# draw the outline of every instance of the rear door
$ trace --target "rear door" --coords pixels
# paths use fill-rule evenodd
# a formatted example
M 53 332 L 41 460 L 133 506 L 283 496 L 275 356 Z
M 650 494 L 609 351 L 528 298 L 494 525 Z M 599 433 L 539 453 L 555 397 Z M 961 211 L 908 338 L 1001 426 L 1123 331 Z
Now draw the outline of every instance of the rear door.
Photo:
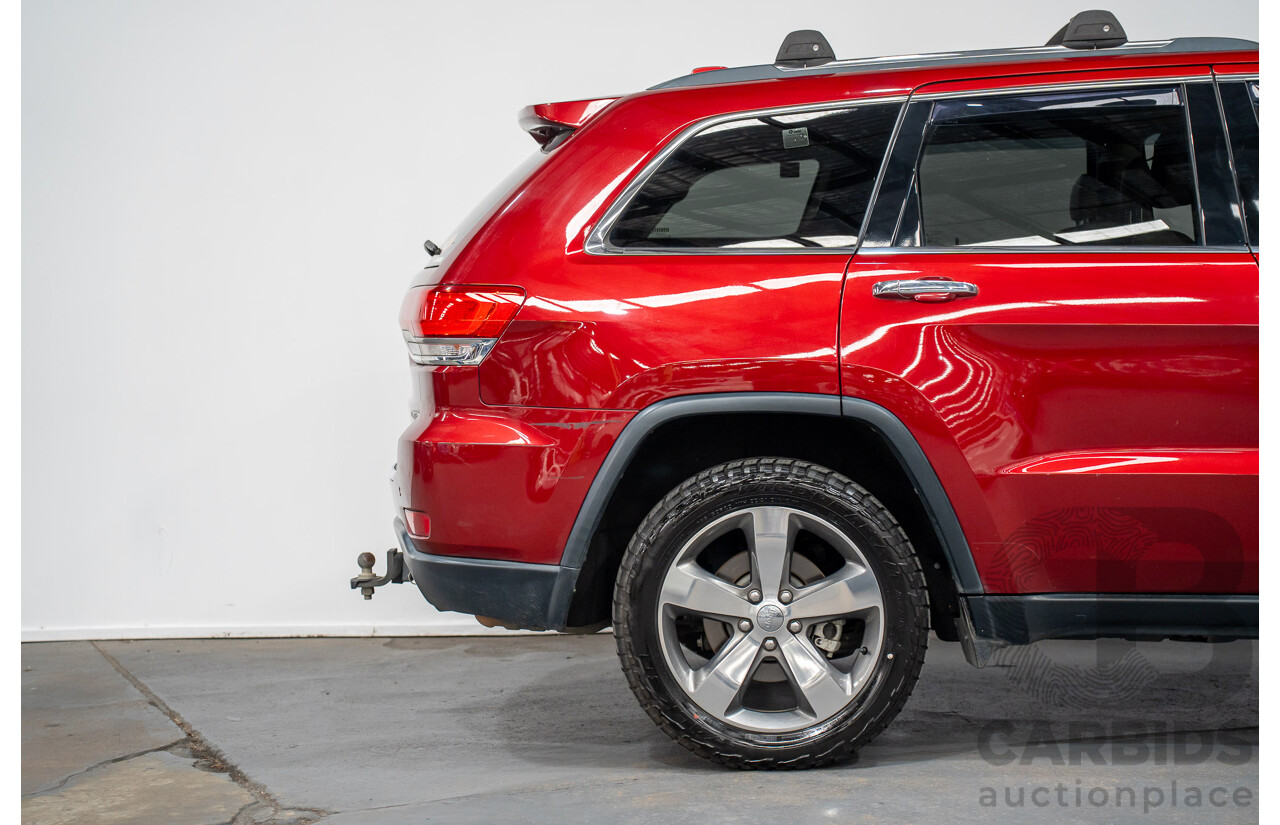
M 1257 590 L 1257 265 L 1248 248 L 1211 70 L 1207 65 L 1118 78 L 1083 74 L 928 85 L 916 90 L 896 140 L 862 246 L 850 264 L 843 293 L 840 344 L 843 394 L 874 400 L 896 412 L 915 433 L 957 509 L 987 593 L 1249 593 Z

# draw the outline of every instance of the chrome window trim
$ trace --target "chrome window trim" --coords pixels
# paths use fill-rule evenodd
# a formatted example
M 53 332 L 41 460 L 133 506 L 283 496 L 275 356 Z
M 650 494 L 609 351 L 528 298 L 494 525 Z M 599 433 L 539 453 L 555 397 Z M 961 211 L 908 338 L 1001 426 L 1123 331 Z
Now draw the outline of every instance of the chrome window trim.
M 706 129 L 731 121 L 790 114 L 852 109 L 872 105 L 899 104 L 900 108 L 885 153 L 886 158 L 895 140 L 909 94 L 882 97 L 814 103 L 726 113 L 699 120 L 684 129 L 652 158 L 641 171 L 614 199 L 593 228 L 584 245 L 584 251 L 591 255 L 733 255 L 741 256 L 768 255 L 822 254 L 848 256 L 856 249 L 863 233 L 884 167 L 883 157 L 857 238 L 847 246 L 815 248 L 711 248 L 649 247 L 642 249 L 626 249 L 612 245 L 607 239 L 613 226 L 632 200 L 666 160 L 688 141 Z
M 1193 82 L 1212 82 L 1214 76 L 1206 64 L 1206 71 L 1201 74 L 1106 81 L 1090 79 L 1076 82 L 1036 84 L 959 91 L 919 92 L 911 96 L 912 101 L 964 99 L 975 97 L 1014 96 L 1031 92 L 1064 92 L 1112 89 L 1116 88 L 1170 86 Z M 938 84 L 960 82 L 966 81 L 939 81 Z M 920 88 L 927 89 L 930 84 L 926 84 Z M 994 80 L 985 77 L 981 81 Z

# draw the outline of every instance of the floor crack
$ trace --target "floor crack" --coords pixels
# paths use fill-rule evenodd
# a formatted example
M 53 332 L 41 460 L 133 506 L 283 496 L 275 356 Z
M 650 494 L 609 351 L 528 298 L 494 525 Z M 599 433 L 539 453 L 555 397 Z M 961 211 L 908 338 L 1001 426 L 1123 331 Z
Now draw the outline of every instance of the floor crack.
M 95 641 L 89 641 L 90 645 L 127 681 L 146 698 L 149 703 L 167 716 L 185 735 L 196 758 L 225 768 L 230 778 L 242 787 L 263 804 L 272 808 L 273 817 L 282 813 L 299 814 L 297 818 L 290 816 L 288 822 L 304 825 L 330 814 L 330 812 L 314 809 L 285 808 L 277 798 L 261 784 L 249 778 L 245 772 L 229 760 L 225 753 L 211 743 L 183 717 Z M 177 742 L 154 750 L 163 750 L 183 743 Z M 111 761 L 121 761 L 130 757 L 122 757 Z
M 64 777 L 55 784 L 49 787 L 23 795 L 23 798 L 28 798 L 49 795 L 64 788 L 70 781 L 107 765 L 123 762 L 152 753 L 166 751 L 176 746 L 184 744 L 188 741 L 184 738 L 170 743 L 103 760 L 88 767 Z

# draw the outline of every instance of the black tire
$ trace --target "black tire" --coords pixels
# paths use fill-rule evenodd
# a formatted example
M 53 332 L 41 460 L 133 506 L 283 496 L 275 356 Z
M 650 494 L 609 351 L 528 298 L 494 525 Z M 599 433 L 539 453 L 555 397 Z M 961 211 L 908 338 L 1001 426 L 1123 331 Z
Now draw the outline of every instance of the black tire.
M 736 768 L 790 769 L 814 767 L 846 759 L 883 730 L 902 708 L 917 681 L 927 646 L 929 611 L 924 576 L 912 546 L 893 516 L 861 486 L 825 467 L 792 459 L 761 457 L 715 465 L 676 487 L 649 512 L 626 549 L 614 590 L 613 623 L 623 671 L 640 704 L 664 732 L 697 755 Z M 836 610 L 834 600 L 859 606 L 841 619 L 802 617 L 819 607 Z M 766 569 L 780 572 L 780 584 L 771 590 Z M 880 604 L 864 576 L 869 571 L 879 589 Z M 749 571 L 744 579 L 741 544 L 745 544 Z M 680 588 L 689 576 L 697 580 L 686 591 Z M 706 695 L 707 710 L 693 700 Z

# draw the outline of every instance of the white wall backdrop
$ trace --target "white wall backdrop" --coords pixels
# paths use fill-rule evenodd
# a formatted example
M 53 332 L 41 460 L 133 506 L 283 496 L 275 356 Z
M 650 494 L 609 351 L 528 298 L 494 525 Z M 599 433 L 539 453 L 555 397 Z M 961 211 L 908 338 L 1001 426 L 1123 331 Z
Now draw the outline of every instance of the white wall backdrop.
M 398 0 L 36 0 L 23 7 L 23 370 L 22 621 L 25 640 L 114 637 L 478 632 L 471 617 L 436 613 L 411 586 L 384 588 L 368 603 L 347 589 L 357 552 L 393 546 L 388 480 L 397 435 L 407 421 L 407 359 L 395 320 L 403 288 L 423 260 L 422 239 L 442 241 L 479 197 L 536 147 L 513 118 L 526 103 L 614 95 L 644 88 L 700 65 L 768 63 L 790 29 L 820 28 L 841 57 L 1041 43 L 1087 2 L 692 2 L 450 3 Z M 1258 36 L 1257 2 L 1108 2 L 1134 40 L 1183 35 Z

